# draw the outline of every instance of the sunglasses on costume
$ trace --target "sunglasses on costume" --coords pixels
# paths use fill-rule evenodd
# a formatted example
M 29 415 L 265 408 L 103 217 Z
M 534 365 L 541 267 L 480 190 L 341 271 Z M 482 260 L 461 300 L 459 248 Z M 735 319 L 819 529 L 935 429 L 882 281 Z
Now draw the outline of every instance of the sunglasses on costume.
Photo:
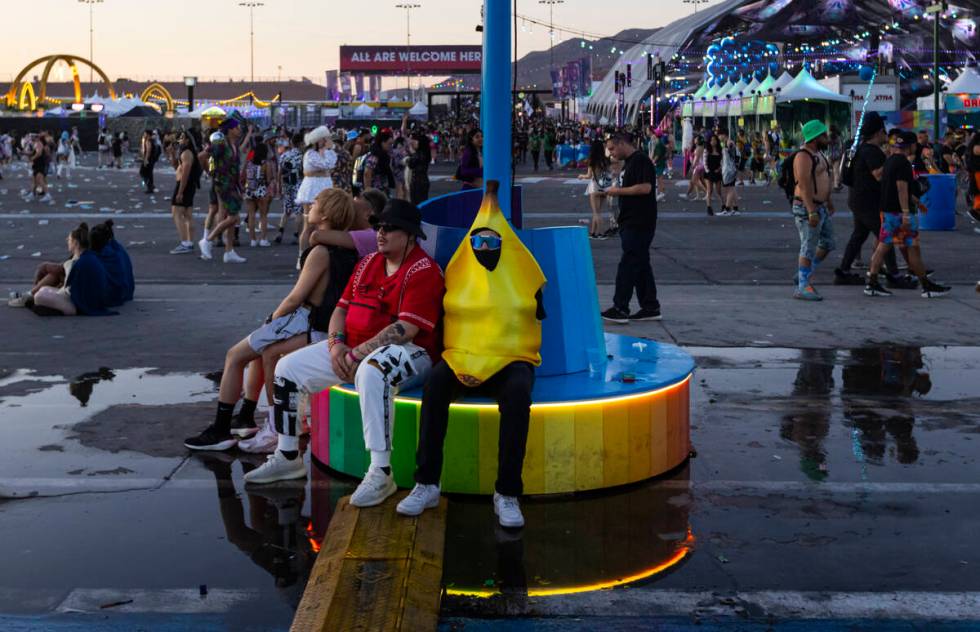
M 404 229 L 398 226 L 390 224 L 379 224 L 376 231 L 388 234 L 398 231 L 403 231 Z
M 497 236 L 479 235 L 470 236 L 471 244 L 474 249 L 481 249 L 484 245 L 489 249 L 493 250 L 501 248 L 502 238 Z

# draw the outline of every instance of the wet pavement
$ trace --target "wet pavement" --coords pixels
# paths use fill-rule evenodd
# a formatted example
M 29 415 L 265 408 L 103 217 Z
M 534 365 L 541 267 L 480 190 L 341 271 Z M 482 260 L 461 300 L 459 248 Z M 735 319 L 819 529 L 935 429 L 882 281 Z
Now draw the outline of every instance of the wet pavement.
M 980 488 L 975 476 L 980 424 L 976 384 L 980 381 L 980 349 L 973 347 L 880 347 L 839 350 L 689 347 L 698 362 L 692 419 L 693 460 L 662 479 L 602 493 L 531 499 L 524 504 L 528 526 L 517 534 L 495 527 L 488 498 L 451 498 L 444 570 L 443 629 L 481 629 L 496 617 L 517 617 L 515 629 L 547 629 L 552 616 L 589 623 L 577 629 L 625 629 L 659 611 L 664 625 L 762 624 L 789 619 L 773 595 L 901 594 L 910 599 L 937 591 L 960 598 L 942 615 L 952 630 L 979 617 L 974 595 L 980 594 L 980 553 L 975 545 Z M 97 368 L 70 377 L 17 370 L 0 380 L 0 494 L 0 539 L 5 563 L 0 566 L 0 628 L 68 629 L 82 621 L 116 630 L 135 624 L 163 629 L 191 621 L 202 629 L 287 629 L 336 501 L 353 490 L 353 482 L 315 468 L 312 483 L 245 489 L 241 477 L 263 458 L 233 454 L 187 456 L 178 441 L 208 420 L 216 383 L 202 374 Z M 875 620 L 868 604 L 851 620 L 815 610 L 825 625 Z

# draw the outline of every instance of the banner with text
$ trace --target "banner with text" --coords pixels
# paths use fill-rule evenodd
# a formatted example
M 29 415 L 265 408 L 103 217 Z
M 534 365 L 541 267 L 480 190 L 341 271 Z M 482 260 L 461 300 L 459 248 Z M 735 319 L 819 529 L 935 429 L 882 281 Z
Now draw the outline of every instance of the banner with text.
M 389 75 L 432 75 L 480 73 L 482 65 L 482 47 L 478 45 L 463 45 L 457 46 L 438 45 L 434 46 L 340 46 L 340 72 Z

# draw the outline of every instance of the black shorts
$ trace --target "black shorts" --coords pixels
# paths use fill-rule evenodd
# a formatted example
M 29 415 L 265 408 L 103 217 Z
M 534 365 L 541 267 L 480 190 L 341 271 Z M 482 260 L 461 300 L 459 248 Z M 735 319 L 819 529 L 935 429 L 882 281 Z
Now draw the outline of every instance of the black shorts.
M 192 185 L 188 185 L 185 189 L 182 197 L 178 197 L 178 195 L 180 184 L 176 183 L 174 191 L 171 201 L 172 206 L 188 208 L 193 208 L 194 199 L 196 192 L 196 188 Z
M 722 176 L 720 172 L 715 172 L 709 171 L 705 173 L 705 177 L 709 182 L 716 183 L 720 183 L 722 179 Z
M 213 184 L 209 189 L 209 205 L 217 207 L 218 205 L 218 200 L 216 192 Z
M 48 170 L 48 165 L 47 160 L 40 159 L 32 161 L 32 175 L 46 175 Z
M 757 159 L 753 159 L 751 163 L 752 167 L 752 171 L 759 172 L 764 171 L 765 167 L 764 161 L 761 157 Z

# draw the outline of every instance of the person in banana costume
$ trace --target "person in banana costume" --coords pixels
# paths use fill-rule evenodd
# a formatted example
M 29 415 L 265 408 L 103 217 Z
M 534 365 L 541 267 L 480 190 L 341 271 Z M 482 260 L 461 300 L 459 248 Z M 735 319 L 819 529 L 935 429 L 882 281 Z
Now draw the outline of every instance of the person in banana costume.
M 433 368 L 422 399 L 415 489 L 397 506 L 399 514 L 413 516 L 438 505 L 443 457 L 443 444 L 448 424 L 450 403 L 465 395 L 481 395 L 497 400 L 500 416 L 498 471 L 493 503 L 500 525 L 517 529 L 525 524 L 518 500 L 523 491 L 522 471 L 527 439 L 535 367 L 540 365 L 541 322 L 545 316 L 541 292 L 546 280 L 531 252 L 524 246 L 499 208 L 497 181 L 488 181 L 483 202 L 467 236 L 451 259 L 445 271 L 446 293 L 444 299 L 444 359 Z

